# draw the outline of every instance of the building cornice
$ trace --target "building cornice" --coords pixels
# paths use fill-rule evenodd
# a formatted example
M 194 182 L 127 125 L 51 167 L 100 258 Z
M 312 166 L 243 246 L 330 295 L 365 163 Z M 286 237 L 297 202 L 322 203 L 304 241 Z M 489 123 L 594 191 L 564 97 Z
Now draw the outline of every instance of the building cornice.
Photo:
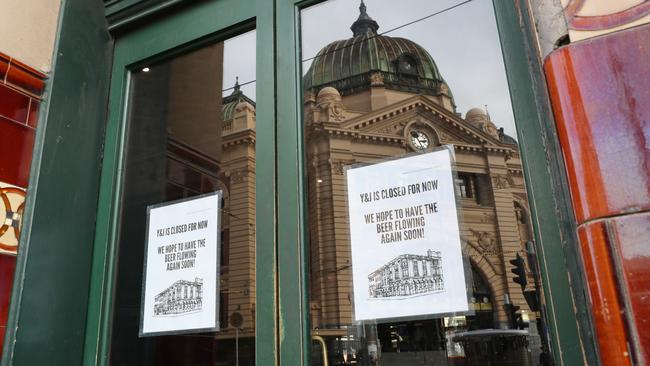
M 223 139 L 222 144 L 223 147 L 230 147 L 238 145 L 245 144 L 254 145 L 256 141 L 256 134 L 255 130 L 251 129 L 245 129 L 222 135 Z

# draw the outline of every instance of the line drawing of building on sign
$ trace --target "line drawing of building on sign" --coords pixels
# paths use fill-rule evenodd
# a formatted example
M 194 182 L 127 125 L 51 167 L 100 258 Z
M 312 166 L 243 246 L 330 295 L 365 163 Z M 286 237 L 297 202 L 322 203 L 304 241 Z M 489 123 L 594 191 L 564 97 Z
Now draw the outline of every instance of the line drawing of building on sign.
M 155 296 L 154 307 L 154 316 L 177 315 L 184 315 L 202 310 L 203 278 L 195 278 L 196 281 L 178 280 Z
M 439 251 L 428 250 L 427 255 L 403 254 L 390 261 L 368 275 L 369 286 L 368 289 L 370 298 L 403 298 L 410 297 L 417 295 L 429 294 L 444 291 L 444 280 L 442 270 L 442 259 Z

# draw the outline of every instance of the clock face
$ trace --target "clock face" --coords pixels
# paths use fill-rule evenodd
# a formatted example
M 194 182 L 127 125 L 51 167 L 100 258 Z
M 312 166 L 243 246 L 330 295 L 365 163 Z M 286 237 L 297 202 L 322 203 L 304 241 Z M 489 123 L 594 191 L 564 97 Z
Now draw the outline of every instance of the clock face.
M 415 65 L 412 61 L 405 59 L 403 59 L 398 62 L 399 72 L 410 74 L 412 74 L 416 73 L 416 69 Z
M 421 131 L 417 130 L 413 130 L 410 132 L 411 142 L 411 143 L 416 149 L 421 150 L 425 150 L 429 147 L 430 143 L 429 138 L 426 134 Z

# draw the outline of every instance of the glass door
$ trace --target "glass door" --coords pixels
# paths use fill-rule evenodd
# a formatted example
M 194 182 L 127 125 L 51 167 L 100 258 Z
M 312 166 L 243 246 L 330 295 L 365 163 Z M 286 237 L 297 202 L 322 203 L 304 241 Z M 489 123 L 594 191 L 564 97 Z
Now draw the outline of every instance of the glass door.
M 561 261 L 546 260 L 551 253 L 562 255 L 557 218 L 548 204 L 551 195 L 545 162 L 533 166 L 525 156 L 544 144 L 515 128 L 536 128 L 535 103 L 511 104 L 505 77 L 491 2 L 477 1 L 430 3 L 412 0 L 398 9 L 386 1 L 211 0 L 188 5 L 118 37 L 116 41 L 96 235 L 84 362 L 104 365 L 277 364 L 451 365 L 497 363 L 541 364 L 561 354 L 569 365 L 580 357 L 579 347 L 564 346 L 559 339 L 576 339 L 576 327 L 565 276 L 553 276 L 564 270 Z M 196 276 L 190 270 L 199 256 L 199 249 L 165 235 L 185 232 L 185 223 L 151 228 L 151 211 L 172 207 L 168 219 L 185 217 L 181 206 L 207 196 L 220 196 L 212 277 Z M 172 318 L 188 325 L 197 313 L 207 308 L 216 318 L 209 327 L 186 326 L 149 333 L 140 324 L 147 308 L 160 323 Z M 162 276 L 150 275 L 150 260 L 159 260 Z M 151 254 L 152 237 L 162 237 Z M 351 203 L 357 197 L 368 212 Z M 151 278 L 160 279 L 156 288 L 148 286 Z M 546 250 L 536 259 L 534 247 Z M 539 273 L 549 282 L 538 283 Z
M 254 1 L 212 1 L 186 8 L 117 39 L 96 242 L 93 285 L 85 360 L 108 365 L 255 365 L 256 357 L 273 358 L 275 353 L 274 216 L 274 164 L 273 61 L 270 34 L 256 31 L 259 25 L 269 26 L 271 19 L 257 14 L 267 6 Z
M 542 284 L 540 277 L 549 278 L 549 260 L 537 257 L 536 247 L 557 253 L 559 229 L 553 209 L 538 209 L 549 193 L 548 177 L 532 182 L 523 174 L 548 175 L 546 164 L 525 159 L 539 142 L 520 129 L 534 129 L 536 121 L 521 110 L 537 107 L 518 95 L 510 96 L 510 89 L 520 81 L 507 80 L 501 43 L 492 1 L 401 2 L 399 8 L 389 1 L 280 1 L 278 31 L 294 36 L 278 39 L 278 48 L 284 55 L 278 77 L 296 86 L 278 95 L 279 128 L 278 145 L 280 187 L 297 187 L 280 191 L 279 238 L 301 240 L 302 244 L 278 242 L 286 249 L 279 252 L 280 324 L 293 337 L 280 344 L 280 359 L 306 363 L 345 365 L 483 365 L 546 365 L 554 359 L 581 360 L 579 352 L 566 351 L 558 341 L 576 336 L 575 321 L 557 325 L 558 314 L 573 314 L 571 298 L 558 296 L 569 289 L 564 267 L 552 266 L 565 276 Z M 554 286 L 555 298 L 551 298 L 543 286 Z M 565 328 L 553 335 L 548 324 Z M 539 269 L 538 262 L 544 263 L 544 275 Z M 539 226 L 539 217 L 544 217 L 544 227 Z M 522 32 L 515 26 L 508 31 Z
M 432 365 L 537 364 L 541 354 L 549 351 L 540 340 L 537 289 L 528 284 L 531 271 L 523 262 L 513 266 L 510 262 L 526 257 L 526 243 L 532 241 L 529 211 L 515 127 L 496 26 L 489 1 L 468 4 L 408 2 L 397 11 L 391 3 L 378 0 L 357 5 L 334 0 L 301 10 L 303 124 L 304 128 L 309 255 L 309 296 L 312 334 L 325 338 L 330 364 L 389 365 L 417 364 Z M 444 32 L 456 24 L 464 24 L 462 33 Z

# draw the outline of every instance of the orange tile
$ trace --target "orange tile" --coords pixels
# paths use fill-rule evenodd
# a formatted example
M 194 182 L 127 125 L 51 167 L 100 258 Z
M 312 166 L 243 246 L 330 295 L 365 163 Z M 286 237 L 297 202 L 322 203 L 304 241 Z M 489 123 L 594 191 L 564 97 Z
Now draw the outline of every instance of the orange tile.
M 0 326 L 0 340 L 3 340 L 6 332 L 6 327 L 2 326 Z M 0 341 L 0 357 L 2 356 L 3 346 L 3 342 Z
M 0 116 L 0 181 L 24 188 L 27 188 L 35 136 L 34 129 L 28 127 Z
M 611 259 L 606 230 L 604 222 L 600 221 L 581 226 L 578 230 L 581 252 L 587 281 L 589 297 L 591 303 L 594 322 L 602 365 L 631 365 L 630 356 L 627 349 L 628 337 L 625 326 L 622 304 L 620 302 L 617 288 L 616 273 Z
M 600 12 L 586 16 L 587 15 L 580 15 L 580 10 L 587 5 L 593 5 L 588 3 L 598 3 L 597 1 L 589 0 L 570 0 L 568 6 L 565 7 L 565 13 L 571 29 L 582 30 L 597 30 L 608 29 L 621 26 L 642 18 L 650 13 L 650 2 L 646 2 L 625 8 L 614 7 L 614 2 L 610 3 L 608 7 L 602 8 Z
M 0 115 L 18 122 L 25 123 L 27 122 L 27 117 L 29 109 L 30 98 L 26 95 L 12 88 L 0 84 Z
M 552 52 L 545 62 L 545 71 L 560 142 L 564 155 L 576 217 L 579 223 L 606 216 L 650 209 L 650 162 L 647 143 L 650 139 L 648 124 L 650 113 L 650 90 L 647 77 L 650 73 L 650 46 L 650 25 L 648 25 L 569 45 Z
M 4 82 L 5 77 L 8 69 L 9 67 L 9 60 L 11 60 L 7 57 L 3 57 L 3 54 L 0 53 L 0 82 Z
M 6 326 L 10 299 L 15 269 L 16 257 L 11 255 L 4 255 L 0 254 L 0 326 Z
M 45 75 L 12 58 L 6 79 L 6 82 L 29 93 L 38 98 L 42 95 L 45 85 Z
M 24 63 L 23 63 L 15 58 L 11 58 L 12 67 L 16 67 L 21 69 L 39 79 L 42 80 L 46 79 L 47 75 L 31 67 Z
M 33 97 L 30 104 L 29 115 L 28 113 L 27 124 L 31 127 L 36 128 L 38 123 L 40 105 L 40 101 L 34 98 Z
M 636 348 L 638 352 L 637 363 L 644 364 L 650 361 L 650 311 L 650 213 L 627 215 L 611 219 L 610 229 L 620 260 L 620 266 L 623 277 L 624 291 L 628 300 L 632 318 L 631 327 L 634 332 L 638 341 Z

